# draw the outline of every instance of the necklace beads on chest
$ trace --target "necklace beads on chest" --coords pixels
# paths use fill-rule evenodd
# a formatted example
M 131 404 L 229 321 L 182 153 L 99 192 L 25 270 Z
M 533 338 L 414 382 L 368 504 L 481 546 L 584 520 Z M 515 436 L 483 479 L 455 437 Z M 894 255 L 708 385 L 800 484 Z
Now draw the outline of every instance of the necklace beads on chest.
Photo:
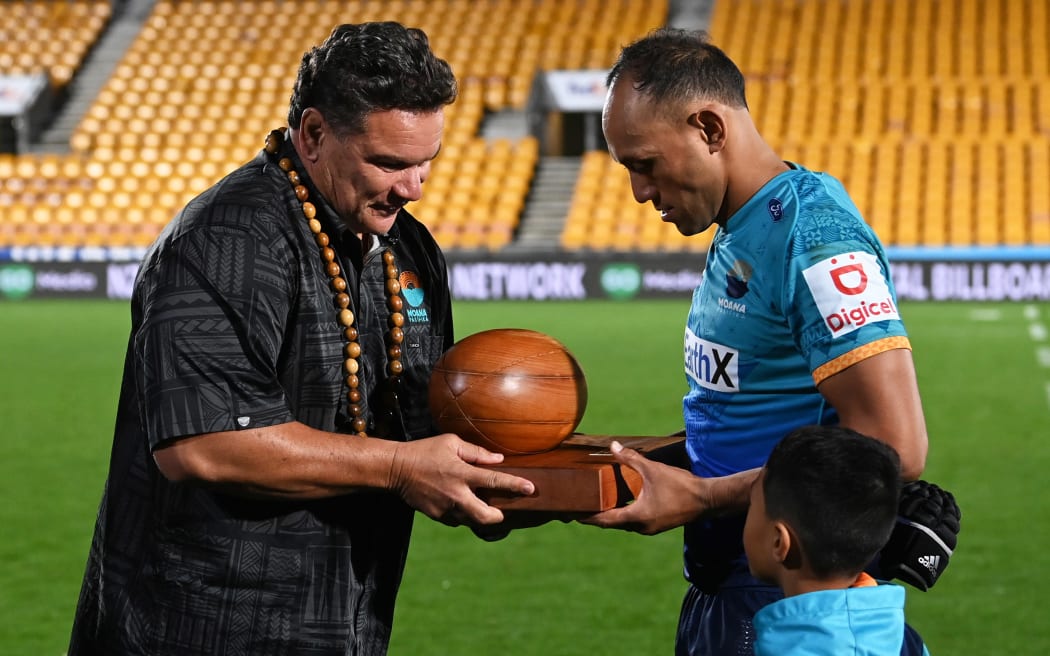
M 334 294 L 337 318 L 347 342 L 344 347 L 344 370 L 347 389 L 347 409 L 353 432 L 362 437 L 367 436 L 359 374 L 362 350 L 348 286 L 329 238 L 317 216 L 317 209 L 309 199 L 309 191 L 303 183 L 290 158 L 284 156 L 277 163 L 292 185 L 310 230 L 319 248 L 323 266 Z M 403 370 L 402 351 L 404 318 L 399 275 L 394 254 L 389 248 L 384 248 L 382 255 L 385 279 L 385 294 L 389 317 L 389 329 L 386 336 L 387 356 L 387 383 L 392 388 L 396 388 Z M 265 142 L 265 151 L 272 156 L 277 156 L 287 128 L 270 131 Z

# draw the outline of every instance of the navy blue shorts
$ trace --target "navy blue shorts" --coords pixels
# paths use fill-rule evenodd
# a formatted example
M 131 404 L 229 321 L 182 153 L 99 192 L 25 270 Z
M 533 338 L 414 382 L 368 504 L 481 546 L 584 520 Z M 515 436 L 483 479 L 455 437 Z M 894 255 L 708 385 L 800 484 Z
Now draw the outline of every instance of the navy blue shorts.
M 752 654 L 755 635 L 752 620 L 754 614 L 765 606 L 784 597 L 779 587 L 761 584 L 747 574 L 733 573 L 727 578 L 715 593 L 708 594 L 691 585 L 687 591 L 682 605 L 676 639 L 675 656 L 748 656 Z

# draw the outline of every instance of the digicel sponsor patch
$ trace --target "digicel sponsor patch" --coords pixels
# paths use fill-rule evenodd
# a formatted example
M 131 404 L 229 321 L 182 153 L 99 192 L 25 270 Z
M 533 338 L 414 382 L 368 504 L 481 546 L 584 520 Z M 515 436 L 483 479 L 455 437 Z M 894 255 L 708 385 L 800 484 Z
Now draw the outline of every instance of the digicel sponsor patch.
M 828 328 L 833 336 L 837 337 L 851 332 L 866 324 L 889 320 L 899 319 L 899 314 L 878 261 L 873 254 L 858 251 L 841 254 L 821 261 L 804 270 L 803 275 Z

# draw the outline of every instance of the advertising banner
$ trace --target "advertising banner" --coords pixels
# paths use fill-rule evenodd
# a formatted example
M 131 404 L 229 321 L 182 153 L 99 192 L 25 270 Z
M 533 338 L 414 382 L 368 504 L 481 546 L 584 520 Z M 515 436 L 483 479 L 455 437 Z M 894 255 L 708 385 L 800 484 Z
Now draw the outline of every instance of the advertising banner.
M 1050 262 L 1040 261 L 966 261 L 949 262 L 943 261 L 921 262 L 896 261 L 891 263 L 894 284 L 900 301 L 1050 301 Z
M 624 300 L 633 298 L 688 297 L 699 282 L 704 256 L 686 255 L 660 255 L 565 254 L 554 257 L 541 259 L 534 256 L 508 257 L 489 255 L 477 259 L 461 256 L 449 256 L 450 282 L 454 298 L 468 300 L 579 300 L 599 298 Z
M 542 78 L 546 85 L 548 108 L 564 112 L 590 112 L 601 113 L 604 103 L 607 89 L 605 81 L 609 71 L 605 69 L 587 69 L 583 70 L 554 70 L 541 73 Z
M 105 265 L 97 263 L 43 262 L 0 263 L 0 299 L 49 298 L 88 298 L 104 296 L 105 288 Z
M 46 75 L 40 74 L 30 75 L 0 75 L 0 116 L 19 116 L 28 110 L 41 92 L 47 87 L 48 79 Z
M 521 300 L 538 301 L 621 300 L 663 298 L 688 300 L 700 280 L 705 258 L 703 254 L 565 254 L 546 256 L 448 253 L 450 281 L 454 299 L 481 301 Z M 899 301 L 1050 301 L 1050 260 L 1005 260 L 999 261 L 891 261 L 892 277 Z M 130 299 L 139 265 L 137 261 L 9 261 L 0 261 L 0 300 L 18 300 L 30 298 L 97 298 Z

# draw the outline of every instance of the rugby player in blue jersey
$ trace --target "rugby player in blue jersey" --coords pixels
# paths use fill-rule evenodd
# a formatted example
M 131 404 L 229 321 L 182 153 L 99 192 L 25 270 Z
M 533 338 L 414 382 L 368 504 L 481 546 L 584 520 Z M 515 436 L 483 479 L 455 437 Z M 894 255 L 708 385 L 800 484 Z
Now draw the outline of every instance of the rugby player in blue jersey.
M 602 125 L 611 156 L 627 169 L 636 201 L 652 204 L 662 221 L 673 223 L 684 236 L 714 230 L 702 280 L 694 293 L 684 335 L 685 374 L 689 386 L 684 401 L 686 467 L 658 463 L 614 443 L 615 458 L 642 473 L 644 489 L 635 503 L 582 520 L 595 525 L 653 534 L 684 525 L 685 574 L 690 584 L 680 613 L 676 655 L 749 654 L 754 637 L 751 619 L 756 611 L 781 597 L 780 589 L 752 578 L 740 539 L 751 486 L 776 442 L 799 426 L 840 424 L 889 444 L 899 454 L 903 479 L 918 479 L 925 466 L 928 438 L 908 337 L 899 314 L 884 248 L 837 179 L 782 160 L 758 132 L 746 105 L 743 76 L 737 66 L 702 33 L 664 28 L 624 48 L 610 74 Z

